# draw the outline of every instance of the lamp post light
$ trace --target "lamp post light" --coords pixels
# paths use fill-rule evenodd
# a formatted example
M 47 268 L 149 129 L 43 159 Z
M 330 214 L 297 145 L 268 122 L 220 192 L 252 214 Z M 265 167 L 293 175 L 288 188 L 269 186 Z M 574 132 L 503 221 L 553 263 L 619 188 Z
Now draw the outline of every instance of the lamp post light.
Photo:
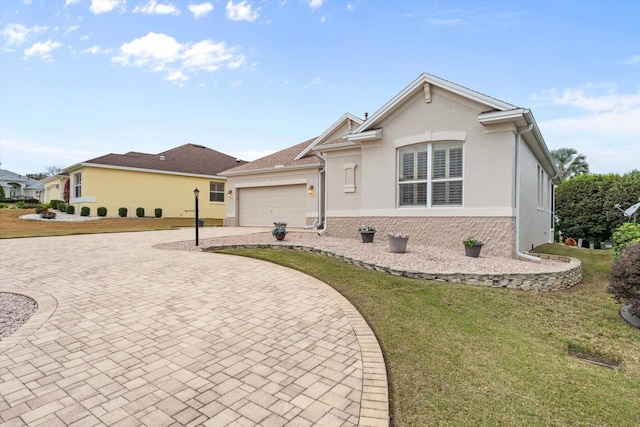
M 195 203 L 195 245 L 199 247 L 199 209 L 198 205 L 199 191 L 197 187 L 194 191 Z

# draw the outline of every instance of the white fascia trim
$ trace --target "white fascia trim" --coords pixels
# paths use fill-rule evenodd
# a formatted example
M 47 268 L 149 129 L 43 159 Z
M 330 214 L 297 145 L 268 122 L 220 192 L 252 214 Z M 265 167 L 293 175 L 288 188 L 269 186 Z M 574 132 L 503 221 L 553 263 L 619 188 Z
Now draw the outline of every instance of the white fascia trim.
M 424 84 L 428 83 L 469 99 L 483 104 L 498 110 L 511 110 L 518 107 L 504 102 L 472 90 L 440 78 L 426 73 L 423 73 L 370 117 L 353 132 L 358 133 L 366 130 L 386 115 L 391 112 L 409 96 L 413 95 L 417 90 L 421 90 Z
M 298 160 L 302 158 L 311 151 L 314 147 L 322 142 L 326 137 L 332 133 L 341 125 L 348 119 L 354 121 L 358 125 L 362 124 L 363 120 L 349 113 L 345 113 L 324 132 L 303 150 L 299 155 L 295 157 L 295 160 Z
M 334 143 L 330 144 L 325 144 L 321 146 L 312 148 L 314 151 L 321 152 L 336 150 L 340 150 L 341 149 L 358 147 L 358 145 L 354 143 L 349 141 L 345 141 L 345 142 Z
M 515 210 L 509 207 L 497 208 L 457 208 L 439 207 L 437 208 L 409 208 L 387 209 L 338 210 L 331 210 L 327 211 L 327 217 L 515 217 Z
M 223 176 L 222 175 L 219 177 L 235 177 L 239 176 L 260 174 L 269 173 L 275 173 L 285 171 L 297 170 L 310 169 L 318 169 L 324 166 L 320 163 L 311 163 L 313 164 L 297 165 L 291 166 L 273 167 L 242 171 L 227 173 Z
M 89 167 L 107 169 L 151 173 L 169 175 L 179 176 L 198 177 L 210 179 L 217 179 L 224 180 L 224 177 L 217 175 L 206 175 L 190 173 L 169 171 L 158 170 L 154 169 L 150 169 L 127 167 L 108 165 L 88 163 L 81 163 L 73 167 L 78 166 L 76 169 L 79 169 L 83 167 Z
M 482 113 L 478 115 L 478 121 L 484 125 L 488 125 L 509 122 L 513 122 L 524 119 L 525 113 L 529 110 L 522 108 L 503 111 L 495 111 Z
M 377 141 L 382 138 L 382 130 L 381 128 L 375 129 L 364 132 L 357 133 L 351 134 L 346 135 L 347 140 L 353 142 L 358 142 Z

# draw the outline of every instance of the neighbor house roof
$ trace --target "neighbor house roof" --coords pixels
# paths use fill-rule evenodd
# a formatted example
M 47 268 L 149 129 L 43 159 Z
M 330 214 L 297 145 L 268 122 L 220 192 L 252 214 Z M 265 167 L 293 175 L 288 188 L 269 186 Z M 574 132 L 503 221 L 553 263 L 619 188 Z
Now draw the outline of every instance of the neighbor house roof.
M 0 181 L 5 182 L 12 182 L 19 183 L 23 185 L 25 189 L 43 189 L 44 187 L 40 181 L 32 179 L 24 175 L 21 175 L 4 169 L 0 169 Z
M 201 145 L 189 143 L 157 154 L 152 154 L 137 152 L 130 152 L 123 154 L 109 154 L 85 161 L 66 169 L 67 171 L 83 166 L 98 166 L 114 168 L 148 170 L 178 173 L 214 176 L 225 170 L 246 162 L 237 159 L 233 157 Z
M 315 142 L 317 138 L 313 138 L 306 141 L 264 157 L 249 163 L 244 164 L 222 172 L 221 174 L 227 176 L 249 173 L 257 173 L 278 170 L 285 168 L 297 168 L 313 166 L 323 167 L 324 162 L 320 157 L 314 154 L 306 154 L 303 158 L 297 159 L 298 155 L 304 152 Z

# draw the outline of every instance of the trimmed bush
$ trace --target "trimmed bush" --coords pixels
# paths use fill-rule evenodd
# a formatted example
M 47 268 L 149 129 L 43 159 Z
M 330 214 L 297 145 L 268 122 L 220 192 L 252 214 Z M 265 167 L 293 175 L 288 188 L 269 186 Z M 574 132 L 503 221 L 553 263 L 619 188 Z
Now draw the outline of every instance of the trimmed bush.
M 68 205 L 65 210 L 66 213 L 69 214 L 75 214 L 75 206 L 72 205 Z
M 90 216 L 90 208 L 86 206 L 83 206 L 81 209 L 80 215 L 83 216 Z
M 127 217 L 128 209 L 124 207 L 120 207 L 118 211 L 119 216 L 125 218 L 123 217 Z
M 635 317 L 640 317 L 640 242 L 628 245 L 620 254 L 620 255 L 613 265 L 610 277 L 610 285 L 607 290 L 615 298 L 618 303 L 629 305 L 630 311 Z
M 628 222 L 617 228 L 615 232 L 613 233 L 612 240 L 614 244 L 614 259 L 617 259 L 626 246 L 636 242 L 640 241 L 640 224 L 636 224 Z
M 140 207 L 139 206 L 136 210 L 136 216 L 141 218 L 145 216 L 145 212 L 144 208 Z
M 54 199 L 49 202 L 50 209 L 57 209 L 58 202 L 59 203 L 64 201 L 61 200 Z
M 37 207 L 36 206 L 35 213 L 37 214 L 41 214 L 48 211 L 48 209 L 45 205 L 41 205 Z
M 61 212 L 65 212 L 67 206 L 65 202 L 59 201 L 56 206 L 56 209 Z
M 107 213 L 107 208 L 105 207 L 98 207 L 97 210 L 97 215 L 100 217 L 106 217 Z
M 160 208 L 156 208 L 154 211 L 155 218 L 161 218 L 162 216 L 162 209 Z

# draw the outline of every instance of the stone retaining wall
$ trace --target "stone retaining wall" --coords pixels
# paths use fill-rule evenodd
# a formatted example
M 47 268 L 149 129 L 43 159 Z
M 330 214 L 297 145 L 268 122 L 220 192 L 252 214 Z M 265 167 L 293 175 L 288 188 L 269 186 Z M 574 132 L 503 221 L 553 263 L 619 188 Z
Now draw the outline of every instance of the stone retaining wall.
M 574 258 L 543 254 L 531 254 L 543 258 L 552 259 L 564 262 L 567 264 L 554 271 L 538 273 L 444 273 L 411 271 L 401 270 L 353 258 L 322 249 L 298 245 L 270 244 L 233 244 L 212 246 L 202 249 L 206 251 L 213 252 L 225 249 L 268 249 L 297 250 L 315 253 L 342 260 L 347 263 L 397 276 L 418 279 L 502 288 L 525 290 L 545 291 L 567 289 L 572 287 L 581 281 L 582 277 L 581 261 Z

